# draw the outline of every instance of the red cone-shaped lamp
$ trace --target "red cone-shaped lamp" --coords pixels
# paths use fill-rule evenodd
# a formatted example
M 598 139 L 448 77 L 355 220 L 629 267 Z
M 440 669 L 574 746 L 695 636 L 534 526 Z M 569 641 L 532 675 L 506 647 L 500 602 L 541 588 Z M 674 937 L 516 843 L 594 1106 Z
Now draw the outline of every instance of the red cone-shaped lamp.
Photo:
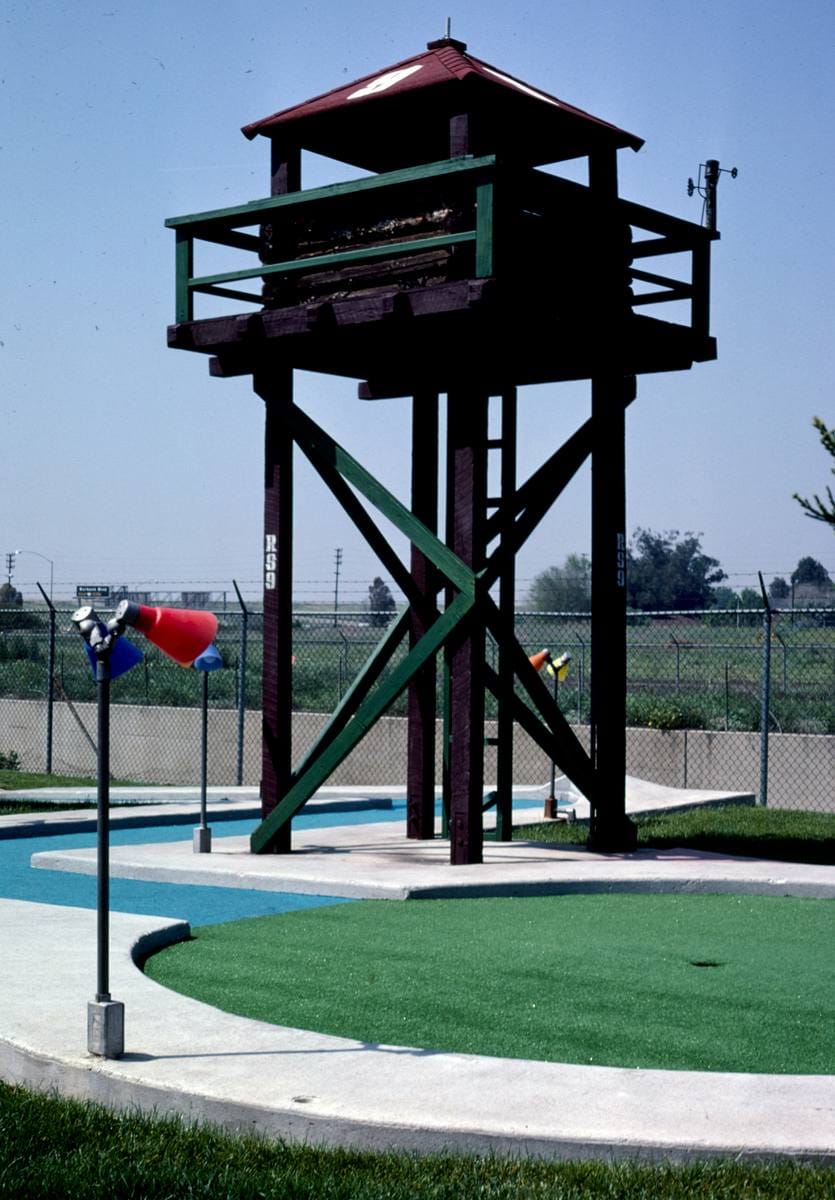
M 205 651 L 213 641 L 217 632 L 218 622 L 214 614 L 203 611 L 149 606 L 123 601 L 118 607 L 116 615 L 127 624 L 136 627 L 149 640 L 180 665 L 188 666 Z
M 548 661 L 549 662 L 551 657 L 549 649 L 544 649 L 529 657 L 529 660 L 532 665 L 539 673 Z

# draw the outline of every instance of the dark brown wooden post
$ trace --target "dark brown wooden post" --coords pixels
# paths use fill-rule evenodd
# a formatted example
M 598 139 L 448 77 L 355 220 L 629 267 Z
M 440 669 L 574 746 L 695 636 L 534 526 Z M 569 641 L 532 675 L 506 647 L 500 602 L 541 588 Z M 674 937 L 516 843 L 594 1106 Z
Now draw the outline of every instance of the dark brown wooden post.
M 513 387 L 501 395 L 501 435 L 498 448 L 500 455 L 501 544 L 507 549 L 513 530 L 513 503 L 516 491 L 517 425 L 517 391 Z M 496 800 L 496 840 L 503 841 L 512 839 L 512 804 L 514 715 L 512 704 L 499 702 L 497 715 Z M 513 693 L 515 682 L 513 651 L 515 636 L 515 556 L 508 554 L 503 566 L 499 582 L 499 607 L 503 637 L 499 647 L 498 669 L 501 695 L 504 700 Z
M 455 865 L 481 862 L 483 857 L 484 662 L 485 636 L 480 614 L 476 611 L 452 646 L 449 660 L 451 680 L 450 694 L 450 861 Z M 486 510 L 488 395 L 461 390 L 449 394 L 448 413 L 449 456 L 452 469 L 452 489 L 446 500 L 451 512 L 451 548 L 469 566 L 478 569 L 483 563 Z
M 599 290 L 597 301 L 606 349 L 607 368 L 592 375 L 592 513 L 591 734 L 594 777 L 589 846 L 602 851 L 622 851 L 634 848 L 637 832 L 626 816 L 626 540 L 625 407 L 634 392 L 634 379 L 624 377 L 624 321 L 626 313 L 627 266 L 625 233 L 615 211 L 618 192 L 616 152 L 612 149 L 590 155 L 589 180 L 599 232 L 594 271 Z
M 293 439 L 283 413 L 293 402 L 293 369 L 270 366 L 253 371 L 253 389 L 265 401 L 265 457 L 263 634 L 261 807 L 263 820 L 272 812 L 289 788 L 292 772 L 292 737 Z M 271 140 L 271 195 L 280 195 L 301 189 L 300 149 Z M 291 848 L 291 829 L 289 821 L 269 848 L 276 853 L 288 853 Z
M 625 407 L 635 382 L 615 375 L 600 375 L 592 379 L 592 417 L 594 428 L 594 442 L 592 452 L 592 612 L 591 631 L 592 753 L 594 769 L 594 791 L 589 845 L 602 851 L 628 850 L 635 846 L 634 828 L 626 816 L 625 782 L 626 764 L 626 553 L 625 516 Z
M 408 690 L 407 799 L 407 837 L 415 839 L 433 839 L 435 826 L 436 664 L 433 658 L 415 677 Z M 412 399 L 412 512 L 433 532 L 437 532 L 438 488 L 438 393 L 418 393 Z M 429 628 L 429 612 L 435 607 L 437 591 L 436 572 L 422 552 L 411 546 L 411 574 L 416 586 L 425 598 L 426 604 L 423 612 L 413 603 L 410 613 L 410 645 L 414 646 Z
M 292 370 L 272 367 L 267 371 L 255 371 L 253 379 L 254 391 L 264 399 L 266 415 L 265 444 L 263 667 L 262 692 L 262 760 L 261 797 L 262 819 L 269 815 L 288 789 L 292 770 L 292 554 L 293 438 L 283 418 L 283 410 L 292 403 Z M 290 848 L 290 826 L 288 822 L 271 849 L 275 852 L 288 852 Z

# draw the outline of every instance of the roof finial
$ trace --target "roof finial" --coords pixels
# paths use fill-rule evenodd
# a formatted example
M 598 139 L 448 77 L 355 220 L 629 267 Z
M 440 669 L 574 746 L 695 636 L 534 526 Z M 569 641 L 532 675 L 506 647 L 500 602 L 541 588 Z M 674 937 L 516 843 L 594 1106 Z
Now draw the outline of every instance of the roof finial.
M 427 43 L 427 49 L 433 50 L 438 49 L 443 49 L 450 47 L 462 53 L 466 52 L 467 47 L 466 43 L 454 39 L 451 35 L 451 17 L 446 17 L 446 28 L 444 37 L 438 39 Z

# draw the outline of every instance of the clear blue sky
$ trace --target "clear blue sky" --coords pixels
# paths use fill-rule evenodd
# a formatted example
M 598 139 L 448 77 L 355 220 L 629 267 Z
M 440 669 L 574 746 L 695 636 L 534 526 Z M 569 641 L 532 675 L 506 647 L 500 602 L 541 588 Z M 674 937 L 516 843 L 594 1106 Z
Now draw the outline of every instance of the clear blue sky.
M 801 555 L 814 555 L 835 575 L 835 540 L 831 530 L 804 517 L 790 493 L 820 491 L 832 477 L 810 420 L 815 413 L 834 425 L 833 355 L 835 71 L 835 6 L 831 0 L 527 0 L 513 6 L 463 0 L 436 10 L 415 2 L 241 4 L 223 0 L 6 1 L 0 41 L 0 157 L 4 211 L 0 314 L 0 554 L 22 547 L 54 559 L 57 595 L 70 595 L 78 582 L 160 581 L 154 586 L 227 586 L 234 575 L 252 597 L 260 591 L 263 411 L 247 380 L 212 381 L 204 357 L 167 350 L 165 328 L 173 318 L 173 236 L 163 225 L 165 217 L 250 200 L 268 193 L 268 146 L 242 138 L 240 125 L 419 52 L 452 16 L 452 30 L 477 56 L 647 139 L 642 152 L 621 152 L 621 191 L 629 198 L 696 221 L 700 202 L 686 196 L 686 180 L 708 156 L 741 173 L 720 184 L 719 223 L 724 237 L 714 250 L 713 331 L 719 340 L 719 360 L 684 373 L 643 378 L 628 417 L 629 528 L 695 530 L 738 587 L 752 582 L 755 571 L 789 573 Z M 401 494 L 407 480 L 407 402 L 362 405 L 351 382 L 299 376 L 300 403 Z M 300 598 L 330 588 L 335 546 L 343 546 L 345 593 L 362 599 L 377 565 L 352 527 L 300 467 L 296 567 Z M 588 413 L 586 385 L 529 388 L 522 395 L 522 473 L 534 468 Z M 520 558 L 522 580 L 589 544 L 588 473 L 580 475 Z M 35 556 L 19 558 L 14 581 L 28 597 L 50 568 Z M 313 163 L 306 182 L 325 182 L 337 172 Z

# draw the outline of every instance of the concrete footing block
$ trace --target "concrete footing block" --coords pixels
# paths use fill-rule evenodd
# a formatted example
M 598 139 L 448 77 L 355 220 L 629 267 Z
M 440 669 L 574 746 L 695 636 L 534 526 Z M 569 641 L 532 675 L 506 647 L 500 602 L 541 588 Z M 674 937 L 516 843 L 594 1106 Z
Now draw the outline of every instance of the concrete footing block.
M 124 1003 L 108 999 L 88 1002 L 87 1019 L 88 1052 L 106 1058 L 119 1058 L 124 1052 Z
M 193 853 L 207 853 L 211 852 L 212 830 L 208 827 L 201 826 L 193 828 Z

